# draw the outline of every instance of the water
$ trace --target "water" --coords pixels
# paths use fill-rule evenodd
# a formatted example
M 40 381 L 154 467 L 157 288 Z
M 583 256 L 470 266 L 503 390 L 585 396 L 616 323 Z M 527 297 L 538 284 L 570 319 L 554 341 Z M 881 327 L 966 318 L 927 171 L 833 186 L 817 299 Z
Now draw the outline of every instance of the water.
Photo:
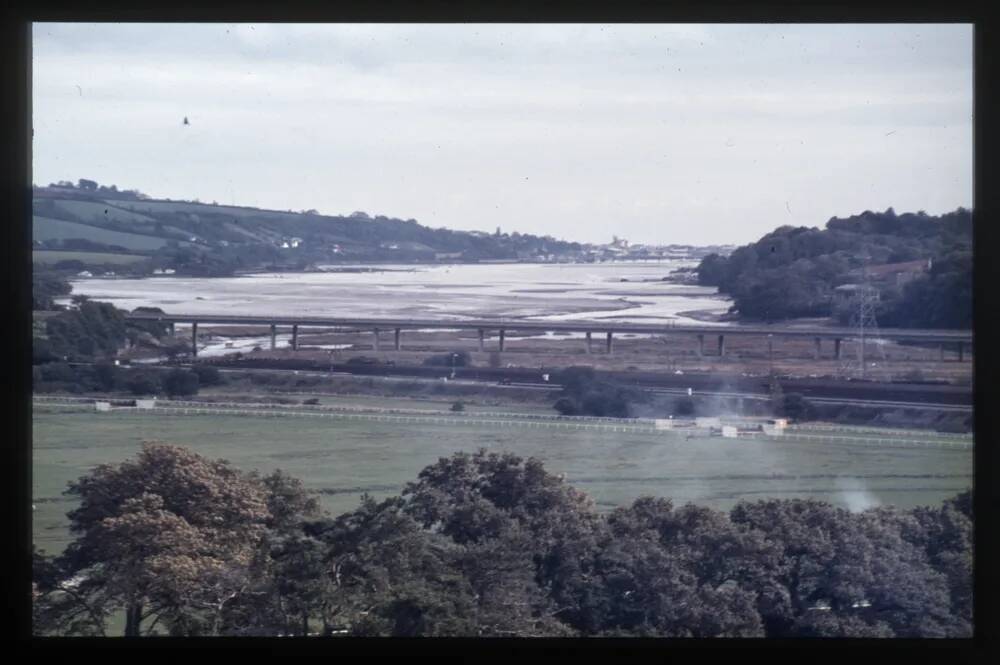
M 130 310 L 140 306 L 158 307 L 167 312 L 255 315 L 411 318 L 502 318 L 538 320 L 592 319 L 635 322 L 691 324 L 726 312 L 732 302 L 711 288 L 660 281 L 677 268 L 694 266 L 692 261 L 668 261 L 651 263 L 559 264 L 468 264 L 421 266 L 396 265 L 376 266 L 377 272 L 268 273 L 228 278 L 161 277 L 138 279 L 81 279 L 73 282 L 73 291 Z

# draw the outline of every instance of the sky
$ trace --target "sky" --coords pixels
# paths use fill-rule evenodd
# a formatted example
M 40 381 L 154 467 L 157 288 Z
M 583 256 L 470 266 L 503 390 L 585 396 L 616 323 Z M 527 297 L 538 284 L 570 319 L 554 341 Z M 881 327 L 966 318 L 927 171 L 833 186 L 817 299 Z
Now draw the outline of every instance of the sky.
M 532 233 L 585 242 L 609 242 L 613 233 L 634 243 L 743 244 L 785 224 L 822 227 L 828 219 L 873 210 L 938 214 L 973 204 L 973 26 L 958 24 L 756 24 L 96 24 L 36 23 L 33 28 L 33 181 L 39 185 L 84 178 L 164 198 L 341 214 L 362 211 L 453 229 Z

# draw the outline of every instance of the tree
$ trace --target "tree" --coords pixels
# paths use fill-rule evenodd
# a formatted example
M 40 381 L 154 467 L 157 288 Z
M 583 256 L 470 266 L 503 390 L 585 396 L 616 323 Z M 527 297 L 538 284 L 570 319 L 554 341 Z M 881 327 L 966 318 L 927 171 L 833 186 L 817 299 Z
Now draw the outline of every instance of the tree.
M 404 503 L 398 496 L 378 503 L 366 494 L 358 509 L 330 521 L 313 526 L 309 531 L 329 546 L 330 584 L 324 619 L 326 624 L 345 626 L 355 635 L 389 635 L 398 636 L 475 634 L 475 610 L 473 596 L 468 584 L 452 565 L 459 548 L 446 537 L 426 530 L 404 510 Z
M 144 395 L 154 395 L 159 393 L 161 389 L 159 375 L 149 371 L 136 371 L 131 373 L 126 381 L 126 387 L 132 394 L 137 396 Z
M 210 386 L 223 384 L 225 380 L 223 376 L 215 366 L 198 364 L 193 366 L 192 370 L 197 376 L 199 386 Z
M 933 568 L 926 555 L 903 535 L 914 530 L 908 519 L 877 508 L 857 515 L 822 502 L 795 499 L 738 503 L 731 512 L 733 522 L 760 533 L 781 551 L 776 565 L 762 586 L 773 601 L 761 610 L 768 636 L 868 637 L 873 636 L 962 636 L 962 627 L 951 617 L 947 577 Z
M 60 312 L 46 320 L 46 334 L 53 352 L 59 356 L 68 356 L 72 358 L 89 359 L 96 357 L 113 357 L 126 342 L 126 323 L 122 312 L 109 303 L 97 302 L 84 298 L 79 301 L 79 309 Z
M 785 416 L 799 421 L 811 420 L 815 415 L 815 407 L 799 393 L 790 393 L 785 395 L 778 402 L 777 415 Z
M 71 485 L 66 493 L 79 499 L 79 507 L 70 512 L 71 531 L 76 537 L 61 559 L 66 574 L 84 578 L 105 609 L 120 608 L 126 611 L 125 636 L 149 635 L 157 623 L 163 623 L 173 635 L 218 634 L 225 607 L 247 590 L 251 570 L 269 518 L 266 490 L 260 483 L 229 466 L 225 461 L 211 461 L 185 449 L 161 444 L 145 444 L 138 457 L 116 466 L 103 464 Z
M 179 396 L 185 396 L 197 394 L 199 387 L 199 379 L 198 374 L 193 371 L 178 369 L 170 370 L 163 378 L 163 388 L 168 395 L 172 397 Z
M 694 400 L 688 396 L 683 396 L 675 401 L 674 410 L 677 415 L 689 416 L 694 414 L 696 409 Z
M 589 498 L 546 470 L 539 460 L 481 450 L 474 454 L 458 453 L 424 469 L 415 483 L 408 484 L 402 495 L 407 499 L 406 512 L 427 528 L 448 537 L 457 544 L 472 548 L 497 548 L 522 551 L 529 553 L 535 586 L 525 589 L 519 605 L 511 602 L 508 612 L 517 607 L 530 608 L 535 620 L 520 623 L 522 631 L 551 630 L 555 622 L 578 611 L 582 588 L 586 587 L 585 570 L 596 541 L 600 520 Z M 479 566 L 491 567 L 504 563 L 479 557 Z M 503 581 L 504 575 L 497 571 L 483 571 L 482 575 Z
M 118 372 L 116 367 L 112 362 L 103 361 L 94 364 L 93 369 L 94 376 L 98 389 L 105 392 L 109 392 L 114 389 Z

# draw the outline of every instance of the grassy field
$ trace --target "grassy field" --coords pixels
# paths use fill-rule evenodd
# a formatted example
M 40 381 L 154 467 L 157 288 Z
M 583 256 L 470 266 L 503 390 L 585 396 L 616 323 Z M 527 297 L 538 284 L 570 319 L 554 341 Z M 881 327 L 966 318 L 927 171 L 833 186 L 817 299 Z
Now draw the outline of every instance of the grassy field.
M 479 428 L 473 425 L 425 426 L 288 417 L 184 416 L 125 413 L 50 413 L 37 411 L 33 420 L 33 468 L 34 536 L 36 544 L 50 552 L 60 551 L 68 541 L 66 513 L 74 504 L 61 494 L 67 484 L 101 463 L 117 463 L 135 454 L 145 439 L 185 445 L 211 458 L 226 458 L 241 469 L 267 472 L 280 468 L 302 479 L 308 488 L 320 492 L 324 508 L 334 514 L 354 508 L 365 490 L 377 498 L 396 494 L 426 466 L 458 450 L 473 451 L 481 447 L 544 459 L 548 471 L 566 474 L 566 480 L 589 494 L 602 510 L 627 503 L 644 494 L 727 509 L 741 499 L 812 497 L 856 509 L 882 503 L 909 507 L 936 503 L 972 486 L 972 450 L 882 448 L 788 440 L 686 439 L 678 435 Z
M 117 207 L 121 203 L 116 201 L 115 205 L 91 201 L 68 199 L 70 200 L 54 199 L 55 205 L 58 209 L 83 220 L 102 221 L 118 220 L 129 223 L 153 223 L 157 221 L 150 217 Z
M 78 238 L 108 245 L 114 245 L 133 250 L 155 250 L 167 244 L 167 239 L 116 231 L 78 223 L 52 219 L 44 217 L 33 216 L 33 240 L 44 240 Z
M 143 201 L 114 202 L 130 211 L 154 213 L 164 212 L 180 212 L 200 214 L 221 214 L 230 215 L 236 218 L 253 218 L 271 221 L 286 221 L 299 219 L 299 215 L 294 213 L 234 206 L 216 205 L 215 206 L 203 203 L 171 201 Z
M 78 260 L 86 264 L 116 264 L 125 265 L 139 262 L 149 258 L 144 255 L 117 254 L 97 252 L 65 251 L 38 250 L 32 252 L 32 262 L 38 264 L 53 264 L 67 260 Z

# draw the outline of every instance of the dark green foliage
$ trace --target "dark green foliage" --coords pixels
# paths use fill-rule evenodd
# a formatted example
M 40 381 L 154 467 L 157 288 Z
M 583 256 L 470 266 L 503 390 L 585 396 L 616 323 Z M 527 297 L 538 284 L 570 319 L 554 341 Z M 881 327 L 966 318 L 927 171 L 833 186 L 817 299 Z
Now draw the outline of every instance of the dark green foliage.
M 790 418 L 799 421 L 804 421 L 814 419 L 815 415 L 815 410 L 811 402 L 807 401 L 800 393 L 789 393 L 784 395 L 781 401 L 778 415 Z
M 675 401 L 674 408 L 675 415 L 689 416 L 694 414 L 696 409 L 694 400 L 690 397 L 684 396 Z
M 53 362 L 41 366 L 41 375 L 44 381 L 51 382 L 77 382 L 79 377 L 73 367 L 67 363 L 63 362 Z
M 113 357 L 126 342 L 126 323 L 122 312 L 109 303 L 85 300 L 79 303 L 78 309 L 60 312 L 46 320 L 46 331 L 49 347 L 52 353 L 58 356 L 66 356 L 72 359 L 90 359 L 102 357 Z
M 470 363 L 470 354 L 464 351 L 433 355 L 426 358 L 423 364 L 429 366 L 452 367 L 467 367 Z
M 460 401 L 456 401 L 451 405 L 450 410 L 454 412 L 464 412 L 465 408 L 464 404 Z
M 741 502 L 728 513 L 689 504 L 677 508 L 667 499 L 645 497 L 602 516 L 585 495 L 546 471 L 539 460 L 483 451 L 456 454 L 425 468 L 401 495 L 379 501 L 364 495 L 358 508 L 333 519 L 320 516 L 315 498 L 295 479 L 279 471 L 266 476 L 236 473 L 221 461 L 210 463 L 188 453 L 173 453 L 140 466 L 100 467 L 72 487 L 85 500 L 70 515 L 78 538 L 58 560 L 34 552 L 34 613 L 36 634 L 103 635 L 109 611 L 126 603 L 160 617 L 173 635 L 291 635 L 348 633 L 361 636 L 969 637 L 972 629 L 972 493 L 964 493 L 938 507 L 907 511 L 882 507 L 855 514 L 818 501 L 796 499 Z M 197 577 L 187 578 L 188 566 L 226 567 L 228 562 L 199 553 L 229 543 L 229 511 L 254 525 L 229 545 L 240 551 L 241 562 L 215 581 L 226 593 L 218 596 Z M 139 567 L 137 580 L 116 559 L 101 567 L 107 534 L 123 542 Z M 201 606 L 183 594 L 204 594 L 222 604 Z M 128 529 L 104 533 L 108 516 Z M 219 510 L 204 510 L 205 500 L 221 501 Z M 165 562 L 169 576 L 148 573 Z M 167 548 L 155 557 L 145 550 Z M 72 581 L 81 569 L 91 574 Z
M 143 332 L 150 334 L 157 339 L 161 339 L 167 335 L 168 331 L 168 324 L 155 321 L 129 321 L 129 327 L 130 339 L 135 339 Z M 132 313 L 147 314 L 165 314 L 161 308 L 153 307 L 137 307 Z
M 126 388 L 134 395 L 138 396 L 159 394 L 162 388 L 158 372 L 140 370 L 131 372 L 125 382 Z
M 566 416 L 579 415 L 577 404 L 573 399 L 566 397 L 562 397 L 557 400 L 553 406 L 554 409 L 560 413 L 560 415 L 568 415 Z
M 32 275 L 32 286 L 33 310 L 55 310 L 54 298 L 69 295 L 72 289 L 68 281 L 57 275 L 41 271 L 35 271 Z
M 942 328 L 972 328 L 972 251 L 962 250 L 951 253 L 933 264 L 929 274 L 906 284 L 898 297 L 886 303 L 879 313 L 879 323 L 904 327 Z
M 559 373 L 554 377 L 556 382 L 562 384 L 563 389 L 554 407 L 561 415 L 584 415 L 602 417 L 626 418 L 632 416 L 632 405 L 649 401 L 648 394 L 638 389 L 621 385 L 617 383 L 598 379 L 592 367 L 571 367 Z
M 52 345 L 47 339 L 35 337 L 32 341 L 32 364 L 36 365 L 53 362 L 61 359 L 61 357 L 56 355 L 55 351 Z
M 199 387 L 199 381 L 198 374 L 192 371 L 179 369 L 175 369 L 168 372 L 162 379 L 162 385 L 165 392 L 171 397 L 180 396 L 187 396 L 197 394 Z
M 197 375 L 200 386 L 211 386 L 220 385 L 225 383 L 225 378 L 215 366 L 197 364 L 192 367 L 192 371 Z
M 936 218 L 920 213 L 898 215 L 890 208 L 883 213 L 867 212 L 845 219 L 832 218 L 824 229 L 782 226 L 754 243 L 737 248 L 728 258 L 714 254 L 704 257 L 698 268 L 698 283 L 717 287 L 734 298 L 733 309 L 748 318 L 769 321 L 802 316 L 836 316 L 845 324 L 850 317 L 850 307 L 835 308 L 834 287 L 856 280 L 867 255 L 870 266 L 932 258 L 931 273 L 899 288 L 892 284 L 878 284 L 883 300 L 878 320 L 885 325 L 912 327 L 967 328 L 971 326 L 971 243 L 972 215 L 963 208 Z
M 115 388 L 118 372 L 116 367 L 112 362 L 103 361 L 93 364 L 93 374 L 96 386 L 100 391 L 109 392 Z

